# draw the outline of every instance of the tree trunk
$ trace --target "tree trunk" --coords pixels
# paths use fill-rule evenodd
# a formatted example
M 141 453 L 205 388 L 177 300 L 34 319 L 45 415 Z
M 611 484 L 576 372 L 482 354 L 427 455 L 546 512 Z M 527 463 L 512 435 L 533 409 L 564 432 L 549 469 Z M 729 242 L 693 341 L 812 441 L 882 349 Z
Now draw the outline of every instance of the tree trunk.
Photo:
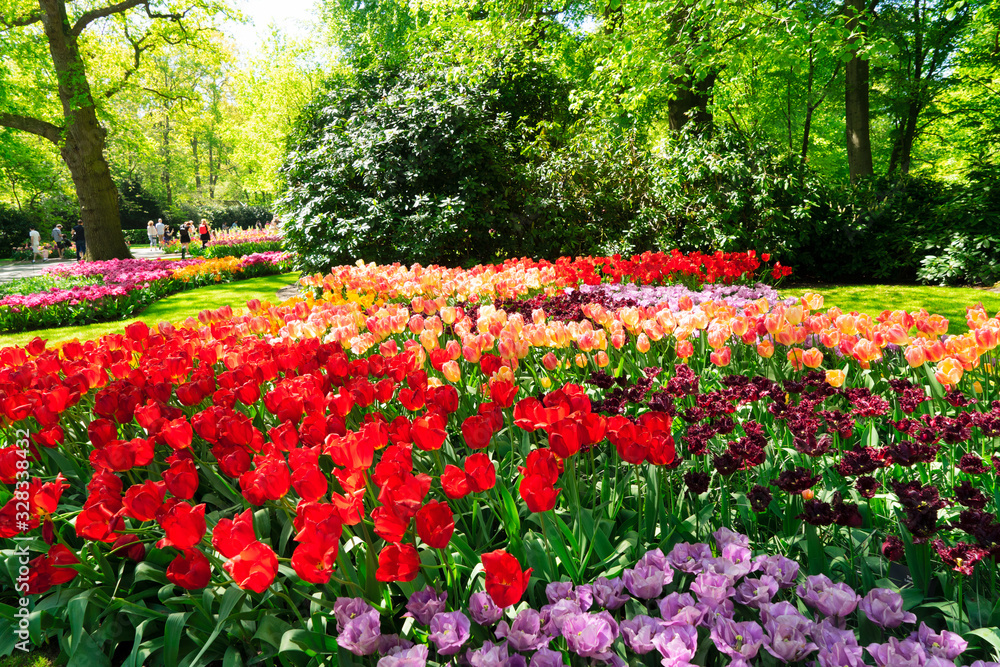
M 806 111 L 803 123 L 803 138 L 801 152 L 801 159 L 803 163 L 807 163 L 811 126 L 812 116 L 816 107 L 813 106 L 812 99 L 815 71 L 815 66 L 813 52 L 811 47 L 812 37 L 811 31 L 809 34 L 809 60 L 806 99 Z
M 856 49 L 853 56 L 846 66 L 845 95 L 845 135 L 850 179 L 853 183 L 860 178 L 874 175 L 870 134 L 869 65 L 868 60 L 860 58 Z M 845 7 L 848 14 L 847 29 L 852 32 L 865 30 L 859 19 L 866 11 L 865 0 L 846 0 Z
M 194 164 L 194 171 L 196 191 L 200 199 L 202 192 L 202 187 L 200 173 L 200 167 L 198 149 L 198 139 L 196 134 L 193 134 L 191 141 L 193 162 Z
M 922 84 L 923 68 L 925 57 L 923 40 L 924 32 L 921 10 L 921 0 L 914 0 L 913 4 L 914 18 L 914 52 L 913 61 L 914 65 L 906 108 L 906 117 L 903 122 L 901 130 L 894 143 L 887 174 L 892 175 L 898 166 L 903 175 L 908 174 L 911 165 L 912 149 L 915 138 L 918 118 L 923 106 Z
M 76 36 L 72 33 L 66 12 L 65 0 L 38 0 L 43 13 L 42 21 L 57 78 L 59 96 L 67 124 L 60 141 L 56 142 L 70 172 L 80 205 L 80 216 L 85 232 L 88 259 L 99 260 L 132 257 L 122 233 L 118 193 L 105 157 L 106 131 L 99 123 Z
M 714 121 L 713 115 L 707 108 L 718 73 L 712 72 L 700 81 L 694 82 L 690 75 L 681 80 L 674 81 L 677 85 L 675 98 L 668 102 L 668 117 L 670 130 L 679 131 L 690 121 L 698 128 L 702 130 L 710 128 Z

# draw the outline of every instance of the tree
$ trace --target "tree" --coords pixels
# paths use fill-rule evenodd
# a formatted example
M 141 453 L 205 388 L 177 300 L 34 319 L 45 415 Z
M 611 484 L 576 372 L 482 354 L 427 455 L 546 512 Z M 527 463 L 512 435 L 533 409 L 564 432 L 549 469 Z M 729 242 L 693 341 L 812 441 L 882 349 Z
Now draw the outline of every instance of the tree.
M 97 100 L 106 100 L 122 90 L 142 65 L 143 55 L 164 41 L 183 42 L 199 32 L 198 19 L 218 13 L 221 8 L 207 0 L 195 0 L 195 4 L 183 6 L 159 0 L 124 0 L 69 14 L 66 0 L 39 0 L 35 8 L 22 1 L 0 16 L 0 55 L 18 61 L 17 75 L 6 74 L 11 80 L 0 82 L 15 93 L 0 94 L 0 125 L 40 136 L 57 146 L 71 176 L 80 206 L 80 217 L 86 233 L 88 258 L 97 260 L 130 257 L 129 249 L 121 230 L 119 197 L 106 157 L 107 131 L 100 121 Z M 131 59 L 115 80 L 95 92 L 91 84 L 91 60 L 86 37 L 87 30 L 102 23 L 102 40 L 117 29 L 131 48 Z M 57 109 L 46 101 L 46 94 L 60 103 Z

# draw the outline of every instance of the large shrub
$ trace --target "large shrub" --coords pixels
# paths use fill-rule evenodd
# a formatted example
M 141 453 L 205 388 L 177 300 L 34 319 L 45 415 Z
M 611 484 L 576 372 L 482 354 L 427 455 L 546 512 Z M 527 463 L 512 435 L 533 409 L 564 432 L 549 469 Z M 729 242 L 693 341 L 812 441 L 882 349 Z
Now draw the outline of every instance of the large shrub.
M 568 106 L 566 93 L 557 78 L 540 65 L 500 66 L 495 73 L 474 81 L 465 72 L 415 64 L 406 69 L 383 69 L 355 74 L 353 80 L 337 85 L 331 83 L 306 110 L 292 139 L 283 172 L 288 187 L 278 205 L 286 213 L 285 230 L 291 245 L 299 252 L 304 269 L 313 271 L 362 258 L 366 260 L 466 264 L 524 253 L 537 256 L 560 255 L 566 243 L 548 228 L 555 223 L 565 233 L 565 225 L 545 199 L 537 195 L 538 182 L 524 166 L 530 157 L 521 156 L 522 146 L 532 139 L 539 122 L 560 117 Z

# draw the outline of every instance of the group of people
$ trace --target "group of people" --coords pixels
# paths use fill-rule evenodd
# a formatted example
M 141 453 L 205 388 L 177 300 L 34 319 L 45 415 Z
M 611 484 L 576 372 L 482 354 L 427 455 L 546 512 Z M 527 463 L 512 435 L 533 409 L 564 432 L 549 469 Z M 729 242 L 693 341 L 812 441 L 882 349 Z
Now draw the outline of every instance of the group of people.
M 75 245 L 77 254 L 77 261 L 82 261 L 86 250 L 85 233 L 81 220 L 72 229 L 72 240 Z M 70 245 L 69 239 L 63 232 L 62 224 L 57 224 L 52 231 L 52 237 L 59 259 L 63 259 L 65 251 Z M 36 263 L 36 258 L 41 257 L 43 262 L 48 260 L 48 256 L 41 251 L 41 237 L 36 227 L 32 225 L 29 232 L 29 238 L 32 251 L 32 263 Z
M 173 230 L 164 224 L 161 218 L 154 224 L 151 219 L 147 226 L 147 235 L 149 239 L 150 249 L 157 249 L 164 250 L 173 240 Z M 194 222 L 190 220 L 180 225 L 178 236 L 181 246 L 182 259 L 186 257 L 188 247 L 195 232 Z M 203 245 L 207 244 L 211 239 L 211 231 L 207 220 L 202 219 L 197 229 L 197 233 Z

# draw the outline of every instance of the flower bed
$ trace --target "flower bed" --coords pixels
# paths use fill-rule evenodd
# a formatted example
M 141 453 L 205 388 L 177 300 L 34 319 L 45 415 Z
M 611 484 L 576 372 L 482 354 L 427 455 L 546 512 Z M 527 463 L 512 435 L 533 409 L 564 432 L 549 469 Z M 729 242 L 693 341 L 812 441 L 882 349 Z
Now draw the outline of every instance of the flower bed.
M 423 665 L 466 659 L 472 665 L 638 664 L 693 665 L 954 665 L 992 658 L 997 630 L 997 585 L 1000 405 L 993 359 L 1000 321 L 970 308 L 968 334 L 942 339 L 947 323 L 927 313 L 886 313 L 875 320 L 827 309 L 815 295 L 789 303 L 761 286 L 726 295 L 716 286 L 693 292 L 582 286 L 601 262 L 558 265 L 524 261 L 466 271 L 360 265 L 305 280 L 317 295 L 282 307 L 250 302 L 250 312 L 207 311 L 183 327 L 131 325 L 126 333 L 48 351 L 42 341 L 0 351 L 0 405 L 8 446 L 0 450 L 0 479 L 15 493 L 0 512 L 0 537 L 21 540 L 33 557 L 23 578 L 34 640 L 62 636 L 67 655 L 83 650 L 134 665 L 162 662 Z M 17 553 L 6 551 L 11 588 L 17 584 Z M 633 267 L 618 274 L 653 278 L 663 272 Z M 94 638 L 92 645 L 71 642 L 74 631 Z
M 233 257 L 211 260 L 198 259 L 178 261 L 137 259 L 55 265 L 44 272 L 54 283 L 50 286 L 35 285 L 29 278 L 16 282 L 19 293 L 9 293 L 0 299 L 0 331 L 21 331 L 50 326 L 63 326 L 128 318 L 152 303 L 170 294 L 208 284 L 269 275 L 289 270 L 292 256 L 284 253 L 268 253 L 239 259 Z M 85 281 L 90 284 L 71 284 Z

